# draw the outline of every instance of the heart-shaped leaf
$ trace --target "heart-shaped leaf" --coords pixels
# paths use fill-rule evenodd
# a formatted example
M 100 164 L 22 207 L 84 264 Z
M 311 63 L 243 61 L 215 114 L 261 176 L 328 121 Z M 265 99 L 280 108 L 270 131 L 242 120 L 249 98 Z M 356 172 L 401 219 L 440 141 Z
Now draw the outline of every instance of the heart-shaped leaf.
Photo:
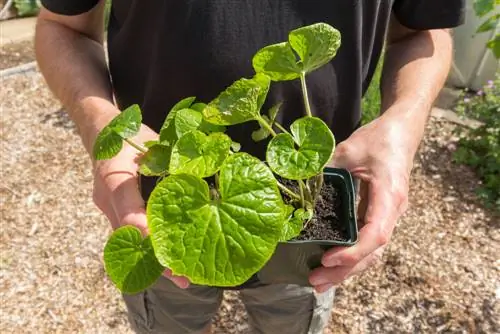
M 274 81 L 280 81 L 293 80 L 299 78 L 302 68 L 298 66 L 296 57 L 287 41 L 286 42 L 270 45 L 263 48 L 256 53 L 252 60 L 253 67 L 256 73 L 263 73 L 269 76 Z
M 115 230 L 107 242 L 104 249 L 104 255 L 105 269 L 111 280 L 123 293 L 130 294 L 137 293 L 144 290 L 156 282 L 158 278 L 162 275 L 164 268 L 158 261 L 156 257 L 152 246 L 150 237 L 143 238 L 139 229 L 132 226 L 125 226 Z
M 273 174 L 266 165 L 257 159 L 245 153 L 236 153 L 227 158 L 221 169 L 219 178 L 220 194 L 211 199 L 208 185 L 205 181 L 197 177 L 185 174 L 169 176 L 159 183 L 152 193 L 148 202 L 147 211 L 151 236 L 156 255 L 160 262 L 172 270 L 175 275 L 187 276 L 193 284 L 216 286 L 236 286 L 246 281 L 266 263 L 274 252 L 283 228 L 284 218 L 284 205 Z
M 178 174 L 185 173 L 197 176 L 203 178 L 211 176 L 218 171 L 229 154 L 232 143 L 232 140 L 226 135 L 222 133 L 213 133 L 208 136 L 199 131 L 192 131 L 181 137 L 176 143 L 173 148 L 171 157 L 169 170 L 171 174 Z
M 121 150 L 123 146 L 123 139 L 109 127 L 104 127 L 97 137 L 93 147 L 93 155 L 95 160 L 103 160 L 110 159 L 118 154 Z
M 256 74 L 253 78 L 249 79 L 244 78 L 236 81 L 223 92 L 219 96 L 209 103 L 203 111 L 204 118 L 207 122 L 218 125 L 232 125 L 246 122 L 260 117 L 260 109 L 266 98 L 270 84 L 270 79 L 267 75 L 261 74 Z
M 334 57 L 341 43 L 341 37 L 340 32 L 331 26 L 325 23 L 317 23 L 311 25 L 299 28 L 290 32 L 288 38 L 288 42 L 284 42 L 267 46 L 258 51 L 253 58 L 252 63 L 256 73 L 263 73 L 267 75 L 274 81 L 280 81 L 293 80 L 299 78 L 302 73 L 305 74 L 313 71 L 327 63 Z
M 321 119 L 314 117 L 304 117 L 295 121 L 290 128 L 292 135 L 283 133 L 279 134 L 271 140 L 267 148 L 266 159 L 271 169 L 277 174 L 285 178 L 293 180 L 301 180 L 306 179 L 321 173 L 326 164 L 331 160 L 335 144 L 334 137 L 331 131 L 328 127 Z
M 336 54 L 341 42 L 341 35 L 339 31 L 328 24 L 322 23 L 318 23 L 299 28 L 294 30 L 289 33 L 289 43 L 294 50 L 299 56 L 301 60 L 302 71 L 306 73 L 311 72 L 329 62 Z
M 142 121 L 142 117 L 140 107 L 136 104 L 129 107 L 122 112 L 111 121 L 108 126 L 110 128 L 122 138 L 129 138 L 135 136 L 139 132 L 141 125 Z
M 186 133 L 199 128 L 202 122 L 202 114 L 196 110 L 188 109 L 179 109 L 177 110 L 172 110 L 167 117 L 160 131 L 160 141 L 163 145 L 167 145 L 171 146 L 180 138 Z
M 310 220 L 313 216 L 312 210 L 307 210 L 300 208 L 294 211 L 293 206 L 287 205 L 287 215 L 288 219 L 285 223 L 282 235 L 281 241 L 288 241 L 300 235 L 301 232 L 304 227 L 304 223 Z
M 133 137 L 139 132 L 142 121 L 141 111 L 138 105 L 134 104 L 129 107 L 117 115 L 108 125 L 103 128 L 97 137 L 93 147 L 93 155 L 96 160 L 103 160 L 112 158 L 120 152 L 123 146 L 122 139 Z
M 149 176 L 155 176 L 164 175 L 168 170 L 172 148 L 169 146 L 158 144 L 156 144 L 151 146 L 145 154 L 141 157 L 139 167 L 139 171 L 142 175 Z

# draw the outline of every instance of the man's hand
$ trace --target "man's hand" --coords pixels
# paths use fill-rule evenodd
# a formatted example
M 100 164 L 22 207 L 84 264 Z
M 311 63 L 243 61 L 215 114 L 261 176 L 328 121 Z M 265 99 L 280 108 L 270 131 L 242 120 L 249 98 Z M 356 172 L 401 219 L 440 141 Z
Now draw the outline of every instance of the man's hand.
M 115 157 L 109 160 L 96 161 L 94 171 L 94 180 L 93 199 L 98 208 L 102 211 L 111 223 L 113 230 L 125 225 L 131 225 L 140 229 L 144 235 L 148 235 L 145 205 L 139 189 L 137 160 L 139 157 L 139 152 L 128 144 L 124 143 L 124 147 L 120 153 Z M 149 140 L 156 140 L 158 135 L 149 128 L 143 125 L 139 134 L 132 139 L 138 143 L 143 143 Z M 189 282 L 186 278 L 172 275 L 171 271 L 167 269 L 163 275 L 168 278 L 180 288 L 188 288 Z
M 323 267 L 315 269 L 310 276 L 310 282 L 318 292 L 323 292 L 371 266 L 380 258 L 386 245 L 390 239 L 397 220 L 407 207 L 408 188 L 409 179 L 414 153 L 411 144 L 413 140 L 408 133 L 405 120 L 391 119 L 385 115 L 353 133 L 349 139 L 337 146 L 332 164 L 336 167 L 346 169 L 362 182 L 359 190 L 360 200 L 358 211 L 360 230 L 358 243 L 351 247 L 337 247 L 325 253 L 322 259 Z

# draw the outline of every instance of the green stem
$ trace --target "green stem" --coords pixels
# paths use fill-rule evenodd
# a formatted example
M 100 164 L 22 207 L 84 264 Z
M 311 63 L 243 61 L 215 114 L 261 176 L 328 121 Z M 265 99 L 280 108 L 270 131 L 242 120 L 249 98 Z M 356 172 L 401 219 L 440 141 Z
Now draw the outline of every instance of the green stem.
M 307 116 L 312 117 L 312 114 L 309 102 L 308 94 L 305 76 L 305 72 L 301 72 L 300 77 L 300 78 L 302 89 L 304 103 L 307 115 Z
M 305 208 L 305 204 L 304 191 L 304 182 L 303 184 L 302 180 L 299 180 L 300 197 L 301 205 L 302 208 Z
M 300 180 L 298 181 L 304 191 L 304 197 L 305 201 L 310 203 L 312 202 L 312 198 L 311 191 L 309 187 L 303 180 Z
M 293 198 L 297 200 L 301 200 L 301 197 L 297 194 L 295 193 L 284 185 L 279 182 L 277 182 L 278 187 L 286 193 Z
M 284 133 L 289 134 L 290 134 L 282 125 L 277 122 L 274 122 L 274 124 L 278 129 Z
M 128 138 L 123 139 L 131 146 L 133 147 L 142 153 L 146 153 L 148 150 L 143 146 L 134 142 L 130 139 Z
M 268 122 L 261 117 L 259 115 L 259 117 L 255 119 L 260 123 L 262 127 L 269 131 L 272 135 L 274 138 L 277 135 L 275 131 L 272 128 Z

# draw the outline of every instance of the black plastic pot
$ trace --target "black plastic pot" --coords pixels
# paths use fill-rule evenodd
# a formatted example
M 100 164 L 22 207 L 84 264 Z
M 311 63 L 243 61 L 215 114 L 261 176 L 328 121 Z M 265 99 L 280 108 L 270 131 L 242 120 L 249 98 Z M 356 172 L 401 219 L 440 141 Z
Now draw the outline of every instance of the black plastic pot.
M 355 187 L 353 179 L 350 173 L 346 169 L 326 168 L 324 172 L 324 180 L 325 184 L 331 184 L 338 190 L 341 203 L 341 208 L 339 213 L 341 223 L 344 224 L 349 236 L 346 242 L 323 240 L 293 241 L 285 242 L 279 244 L 274 254 L 268 262 L 257 274 L 258 279 L 261 283 L 268 284 L 284 283 L 289 284 L 295 284 L 303 286 L 310 286 L 309 279 L 310 272 L 321 265 L 321 259 L 324 253 L 329 249 L 336 246 L 352 246 L 357 242 L 358 232 L 355 208 Z

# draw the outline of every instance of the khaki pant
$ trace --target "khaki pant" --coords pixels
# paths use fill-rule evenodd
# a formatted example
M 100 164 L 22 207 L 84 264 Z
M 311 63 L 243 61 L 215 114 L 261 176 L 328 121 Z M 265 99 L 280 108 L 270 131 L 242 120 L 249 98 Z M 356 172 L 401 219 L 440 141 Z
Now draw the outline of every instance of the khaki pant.
M 124 299 L 129 312 L 129 318 L 132 326 L 137 333 L 156 333 L 175 334 L 202 333 L 211 322 L 218 310 L 223 296 L 223 290 L 218 288 L 199 286 L 193 286 L 184 290 L 177 287 L 167 279 L 162 277 L 153 287 L 142 293 L 134 295 L 125 295 Z M 240 296 L 248 312 L 252 333 L 278 334 L 282 333 L 291 334 L 321 334 L 329 319 L 334 297 L 334 289 L 318 295 L 312 288 L 291 285 L 277 284 L 239 290 Z

